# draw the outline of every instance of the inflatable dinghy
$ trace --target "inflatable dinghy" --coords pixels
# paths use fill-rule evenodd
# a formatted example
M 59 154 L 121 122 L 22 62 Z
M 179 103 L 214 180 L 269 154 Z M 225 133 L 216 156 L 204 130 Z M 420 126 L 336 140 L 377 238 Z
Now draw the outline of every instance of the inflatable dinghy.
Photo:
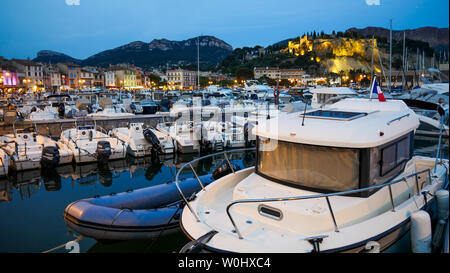
M 79 200 L 68 205 L 64 212 L 64 219 L 68 227 L 74 231 L 85 236 L 99 240 L 124 240 L 153 238 L 159 235 L 162 230 L 178 229 L 179 219 L 180 212 L 181 214 L 183 202 L 174 182 L 167 183 L 127 192 L 105 196 Z M 186 197 L 191 196 L 201 190 L 201 186 L 196 178 L 190 178 L 179 181 L 179 185 Z M 202 182 L 205 186 L 214 181 L 214 177 L 210 174 L 199 177 Z

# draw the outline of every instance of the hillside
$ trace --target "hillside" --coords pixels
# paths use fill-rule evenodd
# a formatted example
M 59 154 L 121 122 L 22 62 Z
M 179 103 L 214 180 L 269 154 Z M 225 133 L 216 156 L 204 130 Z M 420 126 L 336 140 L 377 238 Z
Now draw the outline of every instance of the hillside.
M 405 35 L 407 39 L 425 42 L 429 43 L 430 47 L 437 48 L 448 48 L 449 44 L 449 28 L 423 27 L 422 28 L 402 30 L 393 30 L 392 33 L 393 40 L 403 40 L 403 33 L 405 30 Z M 346 32 L 355 32 L 359 33 L 362 37 L 370 37 L 373 35 L 384 38 L 389 39 L 389 35 L 390 33 L 389 29 L 377 27 L 367 27 L 363 29 L 353 28 L 348 29 Z
M 224 72 L 238 77 L 249 78 L 253 75 L 253 67 L 260 67 L 299 68 L 304 70 L 309 74 L 318 76 L 320 75 L 368 73 L 372 70 L 372 47 L 374 47 L 373 56 L 374 71 L 379 72 L 388 69 L 389 59 L 389 41 L 385 36 L 386 30 L 379 28 L 366 28 L 363 32 L 356 29 L 350 29 L 345 32 L 334 32 L 330 34 L 312 32 L 300 37 L 281 41 L 266 48 L 263 55 L 257 47 L 250 47 L 238 48 L 222 62 L 220 69 Z M 423 53 L 426 66 L 431 66 L 433 56 L 435 56 L 434 64 L 438 61 L 440 47 L 449 45 L 444 43 L 445 31 L 440 34 L 423 34 L 423 29 L 428 29 L 433 33 L 434 28 L 423 28 L 416 31 L 410 30 L 406 36 L 407 61 L 409 69 L 414 69 L 417 62 L 417 52 L 419 52 L 421 60 Z M 392 66 L 394 70 L 402 70 L 403 38 L 403 31 L 396 31 L 392 46 Z M 434 44 L 437 48 L 433 48 L 429 45 Z M 374 34 L 375 40 L 371 39 Z
M 60 62 L 71 62 L 79 64 L 81 63 L 81 60 L 76 59 L 65 54 L 60 53 L 53 51 L 47 50 L 43 50 L 38 52 L 37 57 L 32 60 L 35 62 L 52 63 L 54 64 Z
M 64 54 L 51 51 L 40 51 L 37 57 L 32 61 L 52 63 L 69 61 L 77 63 L 83 66 L 96 66 L 105 67 L 120 63 L 130 63 L 143 68 L 155 67 L 168 64 L 181 65 L 197 64 L 197 37 L 182 41 L 172 41 L 165 39 L 156 39 L 149 43 L 137 41 L 112 49 L 103 51 L 92 56 L 84 60 L 78 60 Z M 224 41 L 212 36 L 199 36 L 200 48 L 200 63 L 203 65 L 209 65 L 214 66 L 222 62 L 232 51 L 232 47 Z

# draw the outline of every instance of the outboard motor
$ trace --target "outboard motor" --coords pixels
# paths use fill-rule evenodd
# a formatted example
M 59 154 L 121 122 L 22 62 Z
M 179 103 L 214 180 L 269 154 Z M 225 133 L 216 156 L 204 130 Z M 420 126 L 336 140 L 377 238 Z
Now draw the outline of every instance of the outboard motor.
M 87 108 L 87 112 L 90 114 L 93 113 L 93 108 L 91 104 L 88 104 L 86 108 Z
M 136 105 L 133 103 L 131 103 L 130 106 L 130 108 L 135 115 L 136 112 Z
M 252 130 L 254 126 L 250 123 L 248 122 L 244 124 L 244 133 L 245 147 L 251 147 L 255 145 L 256 143 L 257 142 L 253 139 L 250 139 L 251 130 Z
M 204 153 L 212 150 L 212 143 L 206 139 L 207 133 L 207 131 L 205 127 L 204 127 L 202 123 L 200 123 L 200 125 L 195 129 L 197 138 L 199 139 L 200 146 L 200 150 L 201 154 L 205 154 Z
M 110 143 L 107 141 L 100 141 L 97 143 L 96 156 L 97 154 L 97 159 L 100 163 L 104 163 L 107 162 L 112 153 Z
M 64 118 L 65 116 L 65 108 L 64 104 L 60 104 L 58 107 L 58 114 L 60 118 Z
M 229 164 L 228 165 L 228 161 L 224 159 L 217 169 L 215 169 L 212 173 L 212 177 L 216 180 L 220 179 L 220 178 L 229 174 L 233 172 L 232 171 Z M 234 171 L 236 171 L 240 170 L 240 167 L 232 162 L 230 162 L 232 166 Z
M 143 131 L 143 133 L 144 137 L 148 143 L 152 144 L 152 155 L 156 155 L 161 154 L 163 153 L 162 149 L 161 144 L 157 136 L 153 133 L 151 129 L 148 128 Z
M 53 168 L 57 166 L 58 166 L 60 159 L 59 149 L 57 147 L 53 146 L 47 146 L 43 148 L 41 160 L 41 167 L 44 168 Z

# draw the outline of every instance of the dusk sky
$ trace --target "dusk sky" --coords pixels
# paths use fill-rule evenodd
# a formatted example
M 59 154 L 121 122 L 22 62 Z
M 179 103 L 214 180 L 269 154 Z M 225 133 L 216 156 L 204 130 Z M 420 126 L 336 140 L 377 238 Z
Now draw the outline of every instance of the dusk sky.
M 233 48 L 259 45 L 264 46 L 314 30 L 329 33 L 333 30 L 344 31 L 351 27 L 363 28 L 369 26 L 373 26 L 389 28 L 389 19 L 393 18 L 393 30 L 417 28 L 426 26 L 449 27 L 449 0 L 410 0 L 406 1 L 386 0 L 335 0 L 331 1 L 319 0 L 220 0 L 38 0 L 3 0 L 0 12 L 1 33 L 0 38 L 0 56 L 7 58 L 35 58 L 38 51 L 46 49 L 64 53 L 76 58 L 83 59 L 104 50 L 111 49 L 135 41 L 149 42 L 154 39 L 163 38 L 180 41 L 200 35 L 212 35 L 230 44 Z

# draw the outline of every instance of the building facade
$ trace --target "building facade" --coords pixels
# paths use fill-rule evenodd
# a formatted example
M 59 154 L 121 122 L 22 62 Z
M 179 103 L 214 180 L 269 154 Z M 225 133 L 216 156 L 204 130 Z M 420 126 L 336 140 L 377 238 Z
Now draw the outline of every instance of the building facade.
M 105 87 L 108 88 L 116 88 L 116 82 L 115 75 L 114 71 L 108 71 L 104 72 Z
M 79 65 L 72 63 L 58 63 L 57 66 L 60 70 L 63 75 L 62 79 L 63 79 L 64 84 L 63 85 L 73 89 L 80 89 L 82 84 L 80 77 L 81 72 L 81 68 Z
M 49 65 L 45 65 L 44 68 L 44 80 L 46 88 L 51 90 L 53 91 L 57 91 L 61 89 L 62 83 L 61 78 L 62 80 L 61 74 L 57 66 Z
M 259 67 L 255 67 L 254 70 L 254 78 L 257 79 L 264 77 L 265 77 L 276 80 L 278 79 L 285 80 L 300 82 L 302 81 L 303 75 L 305 75 L 305 71 L 301 69 L 283 69 L 272 67 L 264 67 L 266 68 Z
M 170 88 L 175 89 L 192 89 L 197 86 L 197 72 L 188 70 L 178 69 L 170 69 L 172 70 L 167 70 L 166 74 L 167 76 L 167 81 L 169 85 Z
M 44 76 L 43 65 L 38 63 L 33 62 L 29 60 L 16 59 L 12 59 L 11 62 L 14 67 L 18 70 L 20 79 L 19 79 L 27 89 L 33 89 L 34 91 L 45 88 L 44 80 Z

